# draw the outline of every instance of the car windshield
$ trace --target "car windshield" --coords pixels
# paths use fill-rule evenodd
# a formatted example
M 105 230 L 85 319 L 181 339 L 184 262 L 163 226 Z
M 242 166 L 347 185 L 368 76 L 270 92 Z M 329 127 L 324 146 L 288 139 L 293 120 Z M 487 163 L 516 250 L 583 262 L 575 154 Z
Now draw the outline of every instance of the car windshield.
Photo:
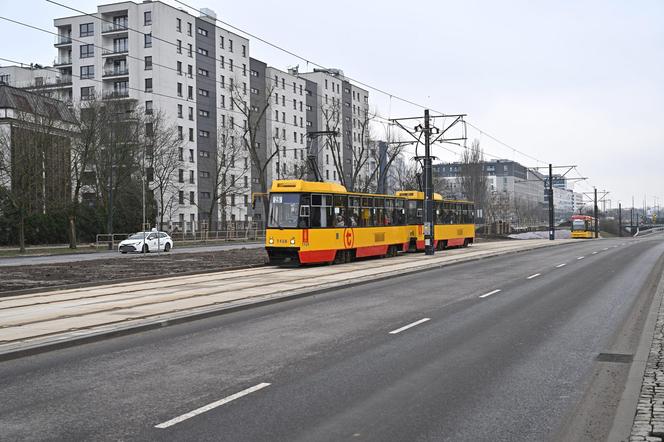
M 145 237 L 146 239 L 150 234 L 150 232 L 139 232 L 134 234 L 133 234 L 127 239 L 134 240 L 141 240 Z
M 279 193 L 279 194 L 270 194 L 270 203 L 268 227 L 284 228 L 285 227 L 297 227 L 299 213 L 300 197 L 300 193 Z

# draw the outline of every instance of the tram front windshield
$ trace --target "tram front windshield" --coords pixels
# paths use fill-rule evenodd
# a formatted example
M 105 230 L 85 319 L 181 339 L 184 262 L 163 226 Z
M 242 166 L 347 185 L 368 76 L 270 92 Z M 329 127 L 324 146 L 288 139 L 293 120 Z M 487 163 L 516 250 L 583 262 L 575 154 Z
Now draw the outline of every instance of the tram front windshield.
M 273 228 L 294 228 L 298 226 L 298 221 L 300 201 L 300 193 L 274 193 L 270 195 L 270 203 L 268 223 L 268 227 Z
M 572 226 L 572 230 L 575 231 L 585 231 L 586 229 L 586 221 L 581 219 L 575 219 L 577 220 L 573 220 Z

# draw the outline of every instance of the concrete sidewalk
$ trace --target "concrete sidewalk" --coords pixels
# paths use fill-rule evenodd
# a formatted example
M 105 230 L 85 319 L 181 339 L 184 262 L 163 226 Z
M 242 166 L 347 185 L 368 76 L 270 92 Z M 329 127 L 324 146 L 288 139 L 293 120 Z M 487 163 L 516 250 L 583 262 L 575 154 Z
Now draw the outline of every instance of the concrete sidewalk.
M 574 240 L 533 240 L 528 241 L 492 242 L 474 245 L 467 249 L 448 250 L 429 257 L 421 253 L 404 255 L 397 258 L 361 261 L 343 265 L 291 268 L 265 267 L 168 278 L 145 282 L 131 282 L 0 298 L 0 359 L 7 359 L 101 337 L 180 322 L 258 303 L 318 292 L 341 286 L 360 283 L 482 258 L 552 246 L 574 243 Z

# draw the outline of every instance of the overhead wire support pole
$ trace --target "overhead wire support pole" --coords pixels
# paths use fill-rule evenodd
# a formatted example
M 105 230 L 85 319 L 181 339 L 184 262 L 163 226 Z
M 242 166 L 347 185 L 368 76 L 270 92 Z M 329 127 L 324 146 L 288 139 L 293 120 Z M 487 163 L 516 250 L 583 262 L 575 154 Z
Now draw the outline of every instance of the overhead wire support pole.
M 553 189 L 553 165 L 549 163 L 549 185 L 547 190 L 548 194 L 549 218 L 549 240 L 555 240 L 554 214 L 554 203 L 553 198 L 554 194 Z
M 423 125 L 419 123 L 413 130 L 406 127 L 401 121 L 421 120 L 421 117 L 411 117 L 394 119 L 390 120 L 404 130 L 417 141 L 416 148 L 421 141 L 422 136 L 424 136 L 424 146 L 425 150 L 424 157 L 415 157 L 416 160 L 422 160 L 422 168 L 424 173 L 422 189 L 424 193 L 423 229 L 426 255 L 434 255 L 434 247 L 435 241 L 434 230 L 433 178 L 431 146 L 436 143 L 444 143 L 459 140 L 465 140 L 467 137 L 445 139 L 443 137 L 445 133 L 459 122 L 463 122 L 463 118 L 467 114 L 462 114 L 431 116 L 429 109 L 425 109 Z M 451 117 L 455 118 L 453 122 L 441 130 L 431 123 L 438 117 Z M 437 135 L 435 139 L 431 139 L 432 134 Z M 421 132 L 419 137 L 414 134 L 417 132 Z
M 596 240 L 599 236 L 599 232 L 598 211 L 597 190 L 598 189 L 594 188 L 594 209 L 595 227 L 594 232 L 595 230 L 595 238 Z

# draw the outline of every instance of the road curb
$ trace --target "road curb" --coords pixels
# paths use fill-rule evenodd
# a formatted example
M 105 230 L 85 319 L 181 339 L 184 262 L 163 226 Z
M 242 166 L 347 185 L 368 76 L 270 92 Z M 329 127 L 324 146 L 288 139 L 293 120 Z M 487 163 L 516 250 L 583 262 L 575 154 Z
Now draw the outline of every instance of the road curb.
M 650 306 L 633 361 L 629 371 L 625 388 L 618 403 L 612 427 L 607 440 L 611 442 L 621 442 L 631 440 L 630 438 L 640 396 L 646 368 L 656 330 L 656 324 L 664 298 L 664 271 L 662 271 Z M 659 258 L 658 263 L 662 262 L 663 258 Z
M 237 301 L 216 306 L 201 307 L 178 314 L 174 312 L 166 313 L 167 317 L 136 318 L 131 321 L 143 321 L 140 323 L 121 326 L 117 323 L 85 330 L 91 330 L 84 336 L 62 336 L 54 335 L 34 344 L 11 350 L 0 352 L 0 362 L 11 360 L 80 345 L 133 334 L 225 314 L 326 293 L 343 288 L 355 287 L 375 282 L 383 281 L 394 277 L 414 274 L 437 270 L 441 268 L 492 258 L 522 253 L 545 248 L 557 247 L 581 243 L 568 242 L 543 245 L 517 250 L 511 250 L 504 252 L 497 252 L 475 257 L 461 258 L 448 262 L 429 264 L 394 272 L 388 273 L 369 279 L 365 277 L 347 280 L 340 283 L 329 283 L 318 288 L 305 288 L 300 291 L 285 291 L 280 295 L 264 299 L 256 298 L 246 298 Z

